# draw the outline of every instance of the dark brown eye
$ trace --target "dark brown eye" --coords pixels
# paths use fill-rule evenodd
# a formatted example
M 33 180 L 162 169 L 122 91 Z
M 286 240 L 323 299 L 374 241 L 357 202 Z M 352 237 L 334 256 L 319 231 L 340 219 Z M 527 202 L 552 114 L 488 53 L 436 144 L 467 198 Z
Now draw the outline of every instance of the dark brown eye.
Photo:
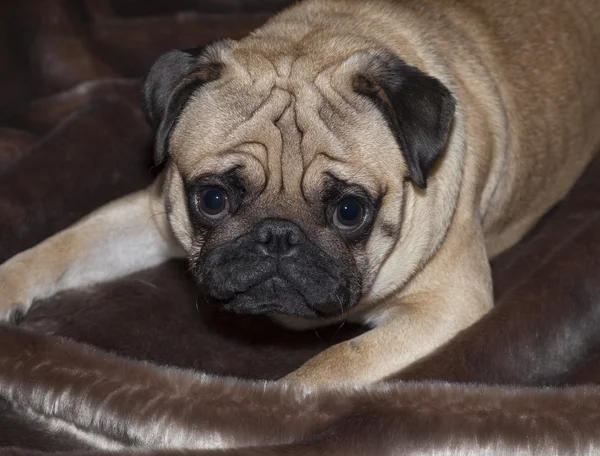
M 210 218 L 215 218 L 217 217 L 229 209 L 229 202 L 226 193 L 221 189 L 217 187 L 210 187 L 204 189 L 200 194 L 198 198 L 198 207 L 204 214 Z
M 363 204 L 355 198 L 349 197 L 340 201 L 333 216 L 333 222 L 335 226 L 341 229 L 351 229 L 361 224 L 365 216 L 365 212 Z

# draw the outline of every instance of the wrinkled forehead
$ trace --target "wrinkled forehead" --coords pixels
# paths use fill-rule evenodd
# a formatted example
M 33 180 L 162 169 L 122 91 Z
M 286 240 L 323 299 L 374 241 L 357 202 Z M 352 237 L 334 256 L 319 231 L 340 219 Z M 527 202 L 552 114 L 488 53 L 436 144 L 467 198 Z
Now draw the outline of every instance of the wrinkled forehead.
M 363 64 L 360 53 L 365 43 L 343 46 L 344 53 L 335 52 L 335 43 L 320 41 L 317 49 L 280 46 L 267 41 L 253 40 L 220 50 L 223 69 L 220 79 L 207 84 L 193 95 L 181 114 L 171 138 L 171 150 L 173 159 L 188 178 L 209 173 L 217 173 L 240 164 L 266 180 L 270 175 L 282 180 L 298 181 L 298 185 L 312 186 L 311 181 L 321 181 L 323 169 L 327 169 L 341 179 L 358 180 L 375 192 L 380 191 L 382 171 L 376 166 L 386 154 L 398 173 L 402 165 L 396 144 L 379 112 L 371 102 L 353 91 L 352 79 Z M 369 157 L 370 152 L 380 154 L 379 158 Z

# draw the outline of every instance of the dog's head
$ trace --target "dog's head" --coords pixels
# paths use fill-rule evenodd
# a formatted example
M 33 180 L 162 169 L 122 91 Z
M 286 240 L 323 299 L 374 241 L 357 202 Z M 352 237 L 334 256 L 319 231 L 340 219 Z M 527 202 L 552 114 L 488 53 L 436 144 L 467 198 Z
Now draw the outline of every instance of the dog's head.
M 256 36 L 240 42 L 222 41 L 192 51 L 172 51 L 159 58 L 150 71 L 143 87 L 148 118 L 156 133 L 156 162 L 169 161 L 165 186 L 166 207 L 173 231 L 188 253 L 193 273 L 200 285 L 232 311 L 243 313 L 271 313 L 313 318 L 338 316 L 352 308 L 368 293 L 399 238 L 406 213 L 406 188 L 425 189 L 428 175 L 445 149 L 454 113 L 455 100 L 445 85 L 386 50 L 374 50 L 363 43 L 321 42 L 287 48 Z

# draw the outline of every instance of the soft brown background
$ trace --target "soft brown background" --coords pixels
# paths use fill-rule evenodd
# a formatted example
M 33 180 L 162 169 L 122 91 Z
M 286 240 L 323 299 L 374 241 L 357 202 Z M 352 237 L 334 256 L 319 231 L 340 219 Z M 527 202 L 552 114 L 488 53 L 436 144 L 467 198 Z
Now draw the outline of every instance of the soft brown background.
M 222 37 L 239 38 L 266 20 L 274 12 L 292 2 L 285 0 L 90 0 L 86 1 L 6 0 L 0 3 L 0 215 L 0 262 L 35 244 L 109 200 L 149 184 L 156 172 L 151 165 L 151 134 L 140 108 L 139 80 L 157 56 L 168 49 L 192 47 Z M 415 379 L 434 378 L 447 380 L 536 385 L 595 381 L 597 373 L 595 358 L 600 338 L 597 298 L 600 292 L 600 162 L 596 162 L 573 194 L 521 244 L 493 263 L 498 307 L 488 319 L 403 377 Z M 278 378 L 330 344 L 359 333 L 362 329 L 349 325 L 302 333 L 287 332 L 263 318 L 224 314 L 195 289 L 186 274 L 185 262 L 173 262 L 112 283 L 59 296 L 32 311 L 23 324 L 40 331 L 67 336 L 128 356 L 220 374 L 256 378 Z M 0 446 L 10 444 L 49 450 L 72 447 L 68 438 L 48 436 L 0 402 Z

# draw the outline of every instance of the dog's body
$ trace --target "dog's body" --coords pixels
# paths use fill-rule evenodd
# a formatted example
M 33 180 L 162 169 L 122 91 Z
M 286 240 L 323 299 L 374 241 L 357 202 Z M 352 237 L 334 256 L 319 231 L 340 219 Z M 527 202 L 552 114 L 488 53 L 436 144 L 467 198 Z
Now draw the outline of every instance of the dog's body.
M 549 1 L 486 0 L 312 1 L 289 8 L 241 42 L 220 42 L 198 51 L 166 53 L 153 67 L 144 85 L 149 120 L 157 132 L 157 159 L 170 158 L 163 173 L 152 188 L 118 200 L 0 267 L 0 305 L 9 313 L 17 307 L 25 311 L 33 300 L 67 288 L 107 280 L 160 262 L 172 256 L 189 256 L 196 279 L 233 311 L 278 314 L 287 325 L 304 325 L 350 318 L 376 326 L 366 334 L 323 352 L 290 376 L 307 382 L 375 381 L 425 355 L 484 314 L 493 304 L 488 259 L 516 243 L 571 187 L 600 146 L 600 23 L 599 0 Z

